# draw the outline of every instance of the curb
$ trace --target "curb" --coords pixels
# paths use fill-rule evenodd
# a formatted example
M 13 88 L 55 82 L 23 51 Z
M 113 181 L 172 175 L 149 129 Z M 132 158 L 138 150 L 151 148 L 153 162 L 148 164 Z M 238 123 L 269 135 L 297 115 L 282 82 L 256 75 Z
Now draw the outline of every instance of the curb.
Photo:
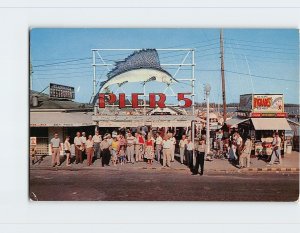
M 220 172 L 224 173 L 235 172 L 239 173 L 252 172 L 259 172 L 257 173 L 266 172 L 295 172 L 299 173 L 299 168 L 267 168 L 263 167 L 265 168 L 249 168 L 237 169 L 239 168 L 233 169 L 209 169 L 204 171 L 209 172 Z M 47 170 L 56 171 L 60 170 L 65 171 L 69 171 L 90 170 L 96 170 L 105 169 L 121 171 L 124 170 L 117 167 L 111 167 L 107 168 L 97 167 L 54 167 L 56 168 L 48 167 L 30 167 L 30 170 Z M 190 169 L 186 168 L 176 168 L 150 167 L 132 167 L 129 169 L 140 170 L 154 170 L 169 171 L 167 170 L 176 171 L 185 171 L 190 172 Z

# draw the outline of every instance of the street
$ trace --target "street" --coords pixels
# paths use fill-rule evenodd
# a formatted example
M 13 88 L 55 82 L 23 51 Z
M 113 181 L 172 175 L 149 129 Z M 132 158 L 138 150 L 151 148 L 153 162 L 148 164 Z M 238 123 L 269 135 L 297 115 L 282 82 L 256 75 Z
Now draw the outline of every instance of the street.
M 203 175 L 191 176 L 189 171 L 185 170 L 163 169 L 159 170 L 151 169 L 126 169 L 110 167 L 98 169 L 30 169 L 30 197 L 32 200 L 45 201 L 94 201 L 98 200 L 105 201 L 294 201 L 298 200 L 299 192 L 299 173 L 279 173 L 273 172 L 249 173 L 240 173 L 208 172 Z

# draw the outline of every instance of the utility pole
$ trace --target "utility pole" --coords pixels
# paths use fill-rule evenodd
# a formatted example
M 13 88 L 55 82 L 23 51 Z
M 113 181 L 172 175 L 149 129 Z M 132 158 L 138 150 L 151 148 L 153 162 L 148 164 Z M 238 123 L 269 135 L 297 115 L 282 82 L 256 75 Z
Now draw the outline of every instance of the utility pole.
M 222 91 L 223 109 L 223 119 L 225 123 L 227 117 L 226 110 L 226 101 L 225 86 L 225 82 L 224 65 L 224 48 L 223 33 L 223 29 L 221 29 L 220 34 L 220 44 L 221 62 L 221 69 Z

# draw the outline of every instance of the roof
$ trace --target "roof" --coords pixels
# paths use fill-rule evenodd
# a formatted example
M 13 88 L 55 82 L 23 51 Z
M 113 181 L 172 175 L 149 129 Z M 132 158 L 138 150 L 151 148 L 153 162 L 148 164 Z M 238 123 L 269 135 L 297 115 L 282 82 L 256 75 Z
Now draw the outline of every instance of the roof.
M 230 126 L 232 127 L 230 128 L 237 127 L 237 125 L 246 121 L 250 119 L 248 118 L 244 119 L 238 118 L 233 118 L 226 120 L 226 121 L 225 123 Z
M 53 99 L 51 98 L 46 94 L 31 90 L 30 93 L 30 97 L 35 96 L 37 96 L 38 100 L 38 106 L 34 107 L 31 102 L 30 104 L 30 108 L 31 110 L 36 109 L 57 109 L 66 110 L 70 109 L 75 110 L 80 110 L 82 111 L 87 110 L 91 110 L 92 108 L 92 106 L 88 104 L 83 103 L 79 103 L 71 100 L 65 100 Z
M 30 127 L 69 127 L 84 126 L 88 126 L 95 125 L 95 124 L 92 120 L 92 116 L 93 112 L 30 112 Z
M 284 118 L 251 118 L 251 120 L 256 131 L 257 130 L 291 130 L 291 128 L 286 119 Z

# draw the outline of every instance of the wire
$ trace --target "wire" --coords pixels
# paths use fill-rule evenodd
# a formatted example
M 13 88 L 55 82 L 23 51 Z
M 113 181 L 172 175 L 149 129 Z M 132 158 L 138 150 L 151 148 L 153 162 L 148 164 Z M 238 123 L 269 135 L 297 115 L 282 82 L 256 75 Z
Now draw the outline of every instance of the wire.
M 253 45 L 247 44 L 235 43 L 235 45 L 250 47 L 265 48 L 271 49 L 284 50 L 293 50 L 294 52 L 295 48 L 281 48 L 277 47 L 263 46 Z M 228 42 L 224 41 L 224 44 L 230 44 L 230 42 Z M 234 40 L 229 40 L 232 41 Z
M 278 80 L 285 81 L 294 82 L 298 82 L 300 81 L 287 79 L 276 78 L 267 76 L 263 76 L 251 74 L 252 77 L 257 77 L 267 79 Z M 225 70 L 225 72 L 239 74 L 249 76 L 249 74 L 248 73 L 234 72 L 236 71 Z
M 83 58 L 70 60 L 59 62 L 54 63 L 50 63 L 38 65 L 33 65 L 33 67 L 40 67 L 49 66 L 61 64 L 74 62 L 79 61 L 90 59 L 92 58 L 90 57 L 87 57 Z
M 237 39 L 229 37 L 226 36 L 225 39 L 228 39 L 238 41 L 252 43 L 268 44 L 276 45 L 276 44 L 278 45 L 292 47 L 290 46 L 294 46 L 295 45 L 287 44 L 278 43 L 268 42 L 257 41 L 245 40 Z
M 243 50 L 255 51 L 262 52 L 276 53 L 281 54 L 293 54 L 297 55 L 297 53 L 287 52 L 278 51 L 264 50 L 257 49 L 243 48 L 238 48 L 234 47 L 234 49 Z M 228 48 L 227 46 L 226 48 Z
M 58 69 L 60 68 L 54 68 L 53 70 L 53 67 L 48 67 L 52 69 L 48 70 L 50 69 L 39 69 L 34 71 L 34 73 L 42 71 L 50 71 L 63 70 L 63 71 L 67 70 L 71 70 L 86 69 L 92 69 L 90 65 L 90 67 L 84 66 L 85 67 L 81 67 L 75 66 L 77 67 L 64 68 Z
M 80 74 L 80 73 L 82 74 L 87 73 L 85 74 L 89 73 L 87 74 L 92 74 L 92 70 L 90 71 L 77 72 L 79 71 L 72 72 L 68 72 L 56 73 L 41 73 L 35 74 L 39 76 L 42 75 L 42 76 L 45 75 L 61 75 L 76 74 Z

